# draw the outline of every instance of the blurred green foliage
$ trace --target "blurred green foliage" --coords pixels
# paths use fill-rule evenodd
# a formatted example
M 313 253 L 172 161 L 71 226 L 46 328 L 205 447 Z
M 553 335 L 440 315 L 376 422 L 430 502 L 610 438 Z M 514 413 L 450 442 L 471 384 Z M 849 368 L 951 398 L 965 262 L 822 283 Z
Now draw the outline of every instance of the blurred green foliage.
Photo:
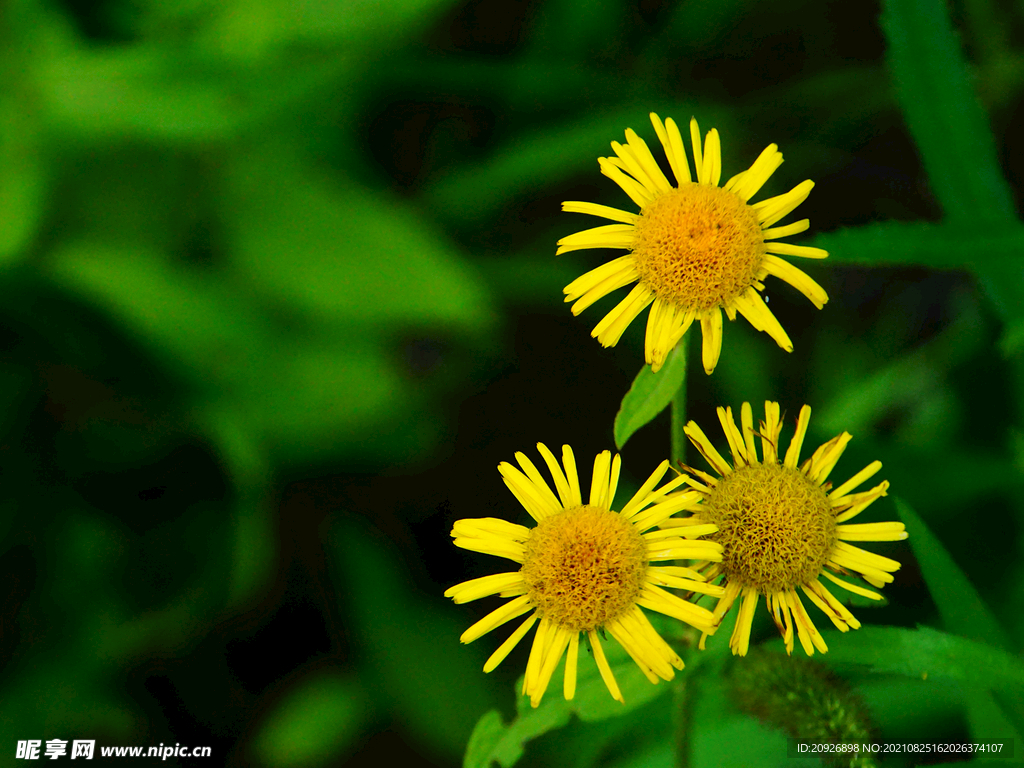
M 1024 157 L 1024 7 L 992 0 L 841 2 L 558 0 L 229 1 L 13 0 L 0 4 L 0 431 L 0 666 L 0 749 L 26 739 L 95 739 L 99 745 L 211 745 L 216 765 L 339 765 L 473 765 L 674 766 L 674 722 L 690 717 L 692 766 L 782 764 L 785 737 L 732 704 L 720 684 L 728 626 L 689 662 L 686 695 L 646 683 L 627 658 L 614 659 L 628 706 L 611 701 L 585 658 L 576 700 L 568 705 L 552 690 L 536 712 L 513 707 L 523 649 L 489 677 L 480 672 L 491 637 L 461 648 L 457 637 L 487 606 L 451 607 L 440 595 L 449 584 L 489 572 L 492 564 L 452 549 L 446 534 L 455 518 L 520 515 L 493 468 L 539 440 L 590 455 L 618 444 L 624 456 L 623 494 L 668 456 L 668 396 L 642 371 L 630 400 L 622 401 L 642 362 L 642 328 L 632 327 L 617 348 L 603 351 L 561 302 L 561 287 L 598 262 L 589 254 L 554 257 L 554 241 L 582 226 L 557 206 L 569 198 L 627 205 L 594 162 L 630 126 L 648 138 L 648 111 L 720 129 L 726 177 L 745 168 L 770 141 L 788 158 L 764 191 L 771 196 L 811 177 L 811 243 L 832 253 L 807 269 L 832 297 L 821 314 L 771 280 L 768 300 L 797 347 L 789 356 L 742 324 L 727 324 L 722 362 L 711 378 L 689 359 L 688 404 L 698 423 L 713 423 L 715 406 L 779 399 L 791 419 L 805 401 L 815 409 L 808 444 L 847 430 L 856 435 L 837 472 L 881 459 L 898 503 L 878 502 L 866 517 L 905 520 L 911 541 L 882 549 L 904 563 L 881 608 L 860 610 L 864 629 L 834 638 L 824 659 L 859 692 L 884 739 L 1015 738 L 1020 758 L 1024 574 L 1022 570 L 1024 234 L 1019 218 Z M 760 615 L 754 637 L 775 649 L 774 626 Z

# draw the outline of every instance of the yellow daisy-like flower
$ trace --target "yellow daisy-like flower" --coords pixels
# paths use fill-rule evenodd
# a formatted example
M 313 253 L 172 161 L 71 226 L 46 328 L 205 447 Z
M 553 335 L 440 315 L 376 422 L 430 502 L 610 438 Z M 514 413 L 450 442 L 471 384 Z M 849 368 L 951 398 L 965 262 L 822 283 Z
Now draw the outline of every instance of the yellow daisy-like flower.
M 592 333 L 604 347 L 616 345 L 627 326 L 650 304 L 645 345 L 645 359 L 656 373 L 695 319 L 700 321 L 703 338 L 703 364 L 708 375 L 715 369 L 722 349 L 722 309 L 732 321 L 739 311 L 757 330 L 767 332 L 785 351 L 792 351 L 793 344 L 760 295 L 766 275 L 773 275 L 791 284 L 820 309 L 829 300 L 825 291 L 810 277 L 779 256 L 792 256 L 820 259 L 829 255 L 823 249 L 777 242 L 779 238 L 803 232 L 810 226 L 807 218 L 779 228 L 772 226 L 804 201 L 815 184 L 807 179 L 789 192 L 754 204 L 748 203 L 784 160 L 775 143 L 768 146 L 748 169 L 731 178 L 720 188 L 721 156 L 719 132 L 712 128 L 702 145 L 696 119 L 690 121 L 695 175 L 691 175 L 681 133 L 671 117 L 664 123 L 652 112 L 652 122 L 678 186 L 672 186 L 658 165 L 645 142 L 631 129 L 626 130 L 627 145 L 611 142 L 615 157 L 598 159 L 602 173 L 615 181 L 640 208 L 639 214 L 593 203 L 572 201 L 563 203 L 563 210 L 589 214 L 619 222 L 582 231 L 559 240 L 557 254 L 589 248 L 625 249 L 631 251 L 573 280 L 564 290 L 574 316 L 616 289 L 637 282 L 629 294 L 597 324 Z
M 691 420 L 684 429 L 691 442 L 721 477 L 717 478 L 687 466 L 688 483 L 701 497 L 686 504 L 693 516 L 662 522 L 666 530 L 679 531 L 692 524 L 702 531 L 711 524 L 718 530 L 708 538 L 723 545 L 723 560 L 694 566 L 712 582 L 723 576 L 725 593 L 713 611 L 718 622 L 740 597 L 740 612 L 729 644 L 734 654 L 745 655 L 748 651 L 752 620 L 760 595 L 764 595 L 789 652 L 793 649 L 794 630 L 807 655 L 828 650 L 798 595 L 799 588 L 843 633 L 861 624 L 827 588 L 821 577 L 855 594 L 878 600 L 881 595 L 832 575 L 856 574 L 877 588 L 892 580 L 901 563 L 848 544 L 852 541 L 894 541 L 908 538 L 902 522 L 850 524 L 850 520 L 887 492 L 888 480 L 857 494 L 854 490 L 883 466 L 877 460 L 834 489 L 826 480 L 852 436 L 845 432 L 819 447 L 810 458 L 799 465 L 799 456 L 809 421 L 811 409 L 805 405 L 799 414 L 794 435 L 781 463 L 778 451 L 781 422 L 778 402 L 765 402 L 766 418 L 755 433 L 750 403 L 742 403 L 740 431 L 737 427 L 730 407 L 716 409 L 732 453 L 732 466 L 720 455 L 696 423 Z M 764 460 L 758 461 L 754 435 L 760 436 Z
M 459 604 L 496 594 L 514 598 L 470 627 L 459 639 L 467 644 L 519 615 L 530 614 L 486 662 L 484 672 L 492 672 L 537 622 L 522 691 L 537 708 L 560 659 L 567 651 L 563 691 L 566 699 L 574 698 L 580 633 L 587 635 L 600 674 L 614 699 L 624 700 L 601 646 L 597 630 L 604 629 L 621 644 L 652 683 L 672 679 L 684 663 L 652 626 L 640 607 L 669 615 L 712 635 L 717 627 L 712 613 L 665 590 L 664 586 L 721 597 L 725 592 L 691 569 L 672 565 L 654 566 L 654 562 L 681 559 L 720 561 L 722 546 L 698 538 L 716 530 L 711 524 L 689 526 L 684 532 L 660 530 L 656 527 L 701 496 L 693 491 L 671 493 L 686 481 L 681 476 L 654 490 L 669 469 L 665 460 L 619 512 L 612 511 L 621 462 L 607 450 L 596 456 L 588 504 L 583 504 L 574 456 L 569 446 L 563 446 L 562 467 L 544 443 L 537 446 L 554 480 L 557 497 L 531 461 L 522 453 L 515 454 L 521 470 L 504 461 L 498 468 L 507 487 L 537 523 L 532 529 L 495 518 L 458 520 L 452 530 L 455 545 L 465 549 L 503 557 L 521 565 L 517 571 L 486 576 L 455 585 L 444 593 Z

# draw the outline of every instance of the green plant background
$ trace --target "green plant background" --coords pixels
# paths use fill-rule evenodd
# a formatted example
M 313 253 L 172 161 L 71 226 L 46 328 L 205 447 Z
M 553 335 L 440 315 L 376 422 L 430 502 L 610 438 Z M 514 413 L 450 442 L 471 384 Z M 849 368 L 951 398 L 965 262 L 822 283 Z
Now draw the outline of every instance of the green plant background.
M 805 401 L 814 408 L 808 447 L 845 430 L 855 435 L 835 477 L 880 458 L 893 495 L 874 504 L 869 520 L 904 519 L 911 540 L 871 547 L 904 562 L 883 608 L 856 607 L 865 629 L 829 639 L 826 663 L 851 684 L 885 740 L 1011 739 L 1024 759 L 1023 568 L 1024 228 L 1017 217 L 1024 169 L 1024 2 L 888 0 L 884 3 L 657 0 L 226 0 L 7 0 L 0 5 L 0 493 L 0 749 L 13 758 L 17 739 L 95 739 L 99 745 L 212 745 L 207 765 L 453 765 L 474 764 L 526 765 L 673 766 L 672 686 L 644 687 L 623 708 L 584 682 L 572 707 L 552 689 L 540 710 L 516 718 L 514 685 L 525 664 L 525 646 L 489 677 L 479 672 L 497 638 L 461 647 L 457 635 L 494 603 L 453 606 L 440 595 L 449 584 L 496 570 L 496 561 L 452 548 L 447 531 L 459 517 L 521 517 L 495 466 L 538 442 L 573 445 L 581 465 L 614 443 L 613 418 L 642 361 L 642 321 L 609 351 L 588 336 L 612 298 L 574 319 L 561 301 L 561 287 L 604 257 L 587 251 L 554 257 L 554 241 L 591 223 L 558 210 L 565 198 L 628 206 L 625 196 L 598 173 L 596 159 L 631 126 L 654 145 L 648 111 L 720 129 L 725 177 L 744 169 L 772 141 L 788 159 L 763 192 L 776 195 L 808 177 L 818 184 L 798 213 L 813 225 L 797 242 L 828 248 L 829 261 L 801 264 L 831 295 L 821 313 L 781 281 L 768 280 L 769 303 L 797 346 L 790 355 L 740 321 L 726 326 L 722 361 L 712 378 L 690 365 L 688 411 L 719 444 L 714 407 L 778 399 L 791 420 Z M 788 765 L 783 734 L 741 712 L 716 674 L 706 674 L 691 703 L 691 765 Z M 670 452 L 667 411 L 634 433 L 623 448 L 624 484 L 637 484 Z M 761 614 L 754 639 L 777 649 L 775 630 Z M 709 641 L 721 665 L 722 633 Z

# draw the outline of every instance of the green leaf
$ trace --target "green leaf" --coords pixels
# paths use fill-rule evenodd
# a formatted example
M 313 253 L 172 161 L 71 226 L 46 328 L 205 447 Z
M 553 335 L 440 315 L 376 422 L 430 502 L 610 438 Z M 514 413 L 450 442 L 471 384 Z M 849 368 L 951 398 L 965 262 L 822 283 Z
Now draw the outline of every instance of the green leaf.
M 977 591 L 940 542 L 906 502 L 895 496 L 894 501 L 899 514 L 907 529 L 909 541 L 946 629 L 963 637 L 984 642 L 1010 650 L 1011 646 L 1004 629 L 995 618 Z
M 961 48 L 948 17 L 946 4 L 929 0 L 885 0 L 880 23 L 888 41 L 887 58 L 903 113 L 920 152 L 933 189 L 950 220 L 1003 222 L 1014 218 L 1012 195 L 1002 176 L 987 118 L 973 93 L 970 74 L 962 55 Z
M 415 418 L 426 395 L 402 372 L 386 339 L 372 330 L 356 333 L 346 324 L 335 335 L 299 334 L 295 328 L 282 329 L 231 282 L 206 272 L 181 268 L 151 253 L 83 241 L 56 250 L 48 275 L 59 289 L 94 304 L 117 321 L 217 407 L 223 406 L 248 423 L 242 427 L 257 440 L 273 445 L 278 458 L 296 461 L 312 455 L 323 461 L 328 451 L 336 455 L 353 453 L 369 464 L 383 455 L 419 451 L 436 437 L 436 425 L 429 417 Z
M 252 747 L 254 754 L 262 764 L 287 768 L 328 764 L 344 755 L 358 738 L 361 728 L 371 713 L 365 692 L 357 679 L 334 673 L 326 673 L 302 682 L 275 704 L 256 735 Z
M 624 397 L 614 422 L 614 438 L 617 447 L 620 451 L 629 438 L 639 429 L 654 419 L 670 404 L 675 393 L 684 382 L 686 374 L 686 357 L 684 348 L 680 343 L 670 352 L 662 369 L 657 373 L 653 373 L 650 366 L 646 365 L 639 371 L 630 389 Z
M 278 552 L 278 538 L 275 533 L 276 510 L 272 501 L 275 478 L 269 460 L 250 431 L 244 417 L 227 407 L 210 406 L 201 416 L 205 434 L 210 436 L 233 487 L 231 570 L 229 589 L 229 603 L 232 607 L 255 599 L 271 586 L 275 574 Z
M 493 710 L 484 715 L 477 724 L 470 739 L 463 763 L 464 768 L 490 768 L 494 761 L 504 768 L 511 768 L 522 757 L 526 742 L 552 730 L 564 727 L 569 721 L 571 713 L 568 703 L 559 698 L 556 704 L 540 707 L 520 715 L 506 727 L 498 711 Z
M 856 680 L 851 682 L 856 693 L 861 696 L 878 728 L 879 741 L 897 740 L 899 734 L 914 732 L 916 737 L 922 730 L 962 720 L 964 686 L 957 681 L 930 676 L 926 679 L 893 675 L 856 675 Z M 988 736 L 996 735 L 993 730 Z
M 888 60 L 904 115 L 919 149 L 933 189 L 949 221 L 975 225 L 1007 225 L 1016 222 L 1012 194 L 1001 173 L 988 120 L 972 91 L 969 73 L 947 14 L 946 4 L 923 0 L 886 0 L 880 22 L 888 40 Z M 973 249 L 978 255 L 974 268 L 983 287 L 1004 319 L 1019 317 L 1024 306 L 1024 268 L 1018 260 L 1002 260 L 986 248 L 987 235 Z
M 672 732 L 666 728 L 662 738 L 651 743 L 645 744 L 635 751 L 608 764 L 601 763 L 606 768 L 673 768 L 677 765 L 675 751 L 670 737 Z
M 828 263 L 889 267 L 909 265 L 925 266 L 934 269 L 964 269 L 973 272 L 1005 321 L 1020 323 L 1020 311 L 1024 304 L 1024 269 L 1018 256 L 1024 248 L 1024 226 L 1011 221 L 979 226 L 977 222 L 953 221 L 939 224 L 924 222 L 885 222 L 820 234 L 813 239 L 813 244 L 830 252 Z M 1003 354 L 1009 354 L 1020 345 L 1014 334 L 1004 340 Z
M 518 760 L 518 756 L 510 756 L 503 761 L 494 756 L 500 749 L 499 745 L 507 731 L 498 710 L 490 710 L 482 716 L 478 721 L 468 741 L 463 763 L 464 768 L 490 768 L 493 759 L 499 759 L 502 765 L 512 765 Z
M 829 648 L 826 660 L 831 663 L 867 665 L 875 672 L 890 673 L 922 678 L 940 676 L 1015 695 L 1024 694 L 1024 661 L 992 646 L 922 626 L 915 630 L 902 628 L 866 626 L 857 631 L 844 634 L 829 631 L 822 633 Z
M 539 256 L 551 243 L 546 241 L 543 246 L 529 247 L 524 251 L 495 258 L 479 258 L 475 263 L 477 269 L 493 292 L 505 302 L 526 305 L 546 304 L 552 307 L 564 308 L 564 295 L 560 289 L 590 269 L 581 262 L 573 262 L 568 259 L 553 259 L 548 256 Z
M 161 360 L 171 359 L 200 386 L 250 369 L 258 358 L 259 341 L 272 333 L 252 308 L 218 282 L 175 268 L 156 254 L 117 247 L 104 242 L 78 241 L 54 250 L 47 274 L 57 288 L 97 306 L 117 320 L 129 333 L 137 335 Z
M 909 541 L 946 629 L 962 636 L 999 646 L 1006 650 L 1013 650 L 1009 638 L 977 591 L 940 542 L 906 502 L 897 497 L 893 500 L 907 529 Z M 977 738 L 985 738 L 987 731 L 1004 716 L 1019 730 L 1024 723 L 1024 711 L 1015 697 L 1002 696 L 1003 700 L 996 702 L 986 691 L 973 691 L 966 702 L 973 735 Z
M 39 56 L 37 84 L 42 112 L 55 130 L 81 140 L 104 141 L 134 137 L 185 146 L 231 138 L 248 126 L 316 97 L 340 81 L 351 81 L 353 68 L 359 65 L 356 55 L 340 52 L 330 57 L 291 58 L 286 65 L 261 67 L 243 57 L 242 67 L 223 61 L 227 39 L 217 39 L 219 47 L 208 56 L 183 53 L 180 48 L 149 45 L 80 48 L 70 39 Z
M 297 160 L 271 146 L 235 161 L 230 169 L 223 211 L 232 242 L 234 267 L 241 278 L 270 299 L 313 319 L 364 326 L 424 324 L 482 334 L 493 324 L 494 316 L 486 286 L 439 232 L 399 201 L 370 190 L 323 177 Z
M 778 766 L 786 753 L 786 736 L 782 731 L 766 726 L 755 718 L 738 710 L 728 695 L 722 683 L 722 658 L 721 654 L 707 669 L 702 669 L 699 676 L 690 729 L 691 754 L 690 763 L 694 768 L 717 768 L 724 765 L 744 766 L 751 768 L 766 768 Z
M 531 33 L 528 39 L 530 57 L 544 61 L 550 59 L 552 51 L 557 51 L 559 57 L 574 63 L 576 68 L 605 55 L 611 55 L 618 44 L 616 37 L 608 34 L 608 30 L 620 28 L 626 23 L 628 11 L 618 0 L 592 0 L 587 4 L 587 13 L 581 13 L 577 0 L 551 0 L 539 6 L 531 24 Z
M 1024 246 L 1024 226 L 1014 223 L 980 227 L 975 224 L 956 222 L 937 224 L 926 222 L 883 222 L 820 234 L 813 241 L 813 245 L 826 249 L 829 253 L 828 263 L 885 266 L 920 265 L 935 269 L 968 269 L 995 263 L 1011 264 L 1018 260 Z

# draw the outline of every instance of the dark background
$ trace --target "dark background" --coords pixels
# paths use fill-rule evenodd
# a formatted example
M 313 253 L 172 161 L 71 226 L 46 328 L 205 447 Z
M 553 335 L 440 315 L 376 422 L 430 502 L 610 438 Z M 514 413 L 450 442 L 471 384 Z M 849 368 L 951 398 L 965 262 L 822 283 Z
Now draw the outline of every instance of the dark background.
M 448 530 L 459 517 L 521 516 L 495 467 L 538 442 L 572 445 L 582 468 L 612 443 L 613 415 L 642 362 L 642 320 L 611 350 L 603 350 L 588 333 L 619 295 L 573 319 L 560 289 L 606 256 L 586 251 L 554 257 L 556 239 L 594 224 L 558 208 L 563 199 L 632 207 L 595 162 L 630 126 L 656 146 L 647 112 L 720 129 L 725 178 L 746 168 L 767 144 L 776 141 L 787 159 L 758 199 L 812 178 L 817 186 L 794 218 L 811 217 L 813 235 L 882 221 L 938 220 L 941 214 L 892 91 L 876 4 L 843 2 L 479 0 L 91 2 L 8 0 L 0 4 L 0 419 L 0 719 L 6 751 L 20 739 L 95 739 L 101 745 L 209 744 L 215 765 L 458 765 L 473 724 L 490 707 L 512 713 L 514 681 L 526 664 L 523 647 L 489 677 L 479 671 L 498 637 L 461 647 L 457 635 L 494 604 L 453 607 L 440 595 L 448 585 L 495 570 L 495 561 L 451 547 Z M 775 399 L 792 418 L 806 401 L 813 409 L 809 448 L 847 429 L 855 436 L 835 475 L 846 478 L 877 457 L 893 489 L 926 519 L 1020 646 L 1024 605 L 1020 564 L 1021 422 L 1011 364 L 999 352 L 1000 320 L 967 272 L 845 266 L 838 259 L 800 264 L 831 296 L 821 313 L 785 283 L 769 278 L 766 295 L 797 349 L 789 355 L 741 321 L 726 326 L 722 361 L 712 378 L 691 367 L 689 413 L 720 446 L 715 407 Z M 1022 4 L 960 0 L 948 5 L 1019 210 L 1024 151 Z M 866 623 L 912 626 L 936 615 L 907 545 L 876 548 L 904 562 L 883 608 L 858 612 Z M 623 450 L 624 485 L 637 484 L 668 454 L 667 412 L 636 434 Z M 866 520 L 896 519 L 891 501 L 883 498 Z

